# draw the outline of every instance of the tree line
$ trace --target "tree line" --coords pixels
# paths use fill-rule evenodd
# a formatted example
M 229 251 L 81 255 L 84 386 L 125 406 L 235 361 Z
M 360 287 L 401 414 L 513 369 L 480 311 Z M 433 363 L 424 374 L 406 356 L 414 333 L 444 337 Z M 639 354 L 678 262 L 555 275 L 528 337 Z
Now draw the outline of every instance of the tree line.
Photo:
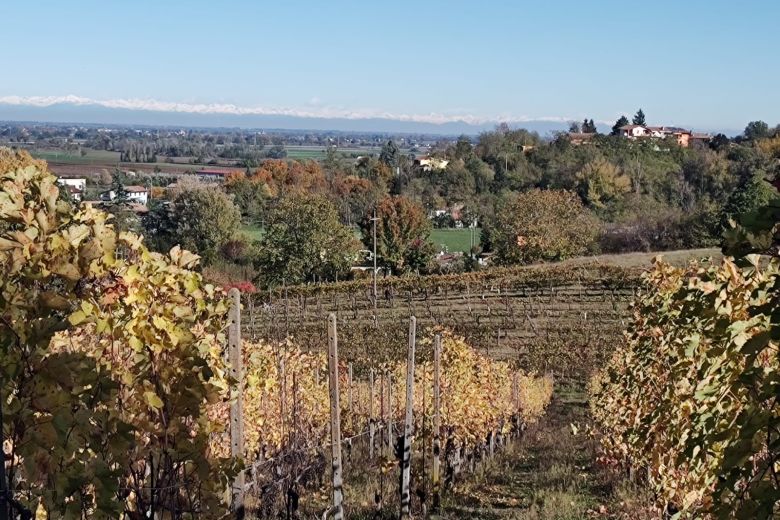
M 220 186 L 182 182 L 151 203 L 149 214 L 133 224 L 147 235 L 152 246 L 165 251 L 177 242 L 200 253 L 218 276 L 248 278 L 261 285 L 344 279 L 356 264 L 370 265 L 374 228 L 376 224 L 378 265 L 393 274 L 440 272 L 444 269 L 467 270 L 480 268 L 477 256 L 489 256 L 492 263 L 504 265 L 556 260 L 586 254 L 679 249 L 720 246 L 724 232 L 778 195 L 773 185 L 780 158 L 780 132 L 761 122 L 752 122 L 737 139 L 715 138 L 709 143 L 682 147 L 673 140 L 634 140 L 596 133 L 587 144 L 576 145 L 563 133 L 548 141 L 534 133 L 502 125 L 473 139 L 465 136 L 433 146 L 429 155 L 437 161 L 436 167 L 424 167 L 389 139 L 379 153 L 348 162 L 331 146 L 322 162 L 265 159 L 256 167 L 237 170 Z M 434 223 L 478 225 L 482 234 L 477 248 L 446 268 L 433 261 L 436 251 L 429 238 Z M 439 211 L 447 218 L 432 218 Z M 645 117 L 641 109 L 634 119 Z

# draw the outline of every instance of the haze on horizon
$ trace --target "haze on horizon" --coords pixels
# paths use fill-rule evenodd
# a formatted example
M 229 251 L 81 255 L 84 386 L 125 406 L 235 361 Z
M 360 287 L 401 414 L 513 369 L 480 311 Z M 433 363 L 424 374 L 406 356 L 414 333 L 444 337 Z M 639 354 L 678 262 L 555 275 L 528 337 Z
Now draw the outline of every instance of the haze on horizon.
M 184 120 L 215 122 L 293 120 L 367 121 L 402 128 L 479 128 L 498 122 L 559 124 L 591 117 L 604 126 L 643 107 L 650 123 L 685 126 L 703 130 L 741 129 L 750 120 L 780 121 L 780 103 L 774 102 L 780 69 L 772 40 L 780 8 L 775 1 L 759 0 L 743 6 L 724 1 L 678 3 L 666 0 L 642 4 L 613 1 L 590 3 L 563 1 L 552 6 L 528 2 L 428 2 L 421 6 L 406 0 L 387 5 L 346 2 L 319 3 L 296 1 L 266 4 L 241 0 L 222 2 L 135 2 L 132 8 L 118 3 L 78 0 L 71 2 L 8 3 L 1 8 L 7 42 L 19 42 L 15 52 L 5 54 L 6 70 L 14 70 L 0 84 L 0 119 L 17 119 L 28 113 L 43 119 L 63 113 L 85 117 L 120 118 L 140 110 L 152 121 Z

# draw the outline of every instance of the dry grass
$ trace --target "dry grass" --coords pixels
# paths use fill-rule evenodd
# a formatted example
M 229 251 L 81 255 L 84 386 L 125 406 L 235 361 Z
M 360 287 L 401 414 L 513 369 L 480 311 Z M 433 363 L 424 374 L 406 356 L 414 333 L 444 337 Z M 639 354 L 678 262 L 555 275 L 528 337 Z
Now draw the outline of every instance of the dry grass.
M 677 266 L 683 266 L 691 260 L 711 257 L 717 261 L 723 256 L 719 248 L 702 248 L 698 249 L 653 252 L 636 252 L 620 254 L 611 254 L 586 257 L 579 257 L 566 260 L 554 265 L 578 266 L 605 265 L 629 268 L 651 267 L 653 258 L 660 255 L 666 261 Z

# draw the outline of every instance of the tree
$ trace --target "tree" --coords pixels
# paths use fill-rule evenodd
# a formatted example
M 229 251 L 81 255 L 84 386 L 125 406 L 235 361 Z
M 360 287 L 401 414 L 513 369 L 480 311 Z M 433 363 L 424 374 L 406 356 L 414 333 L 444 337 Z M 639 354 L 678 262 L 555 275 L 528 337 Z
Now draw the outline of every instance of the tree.
M 770 137 L 770 132 L 769 127 L 767 123 L 759 120 L 750 122 L 746 127 L 743 133 L 743 137 L 747 140 L 755 140 Z
M 629 124 L 629 121 L 625 115 L 623 115 L 616 121 L 617 122 L 613 125 L 611 134 L 614 135 L 619 135 L 620 131 L 620 128 L 624 126 Z
M 235 206 L 230 198 L 222 189 L 203 186 L 196 186 L 183 190 L 177 194 L 171 204 L 170 208 L 175 224 L 175 234 L 172 238 L 172 243 L 181 245 L 186 248 L 194 251 L 203 257 L 206 263 L 213 261 L 216 257 L 221 247 L 235 236 L 240 226 L 241 216 L 239 209 Z
M 379 156 L 379 161 L 391 168 L 397 166 L 400 151 L 398 147 L 392 139 L 386 142 L 383 146 Z
M 593 243 L 598 229 L 591 216 L 575 193 L 566 191 L 535 189 L 518 195 L 505 202 L 498 212 L 491 233 L 490 241 L 496 254 L 497 263 L 504 265 L 525 264 L 540 260 L 558 260 L 584 254 Z
M 728 254 L 744 255 L 751 252 L 777 254 L 780 243 L 780 199 L 776 186 L 765 180 L 765 172 L 757 170 L 743 179 L 728 201 L 723 212 L 722 224 L 725 229 L 724 236 L 724 251 Z
M 233 197 L 234 204 L 240 209 L 242 217 L 245 222 L 257 222 L 261 220 L 271 195 L 269 185 L 256 179 L 249 178 L 242 172 L 230 175 L 226 180 L 224 186 L 227 193 Z
M 316 161 L 305 161 L 267 160 L 250 176 L 250 180 L 267 185 L 269 195 L 273 197 L 282 197 L 289 193 L 298 192 L 323 192 L 327 184 L 322 168 Z
M 598 158 L 589 162 L 577 173 L 578 187 L 581 197 L 594 207 L 601 208 L 631 190 L 631 179 L 623 173 L 621 169 L 604 158 Z
M 340 223 L 338 210 L 324 197 L 304 194 L 294 194 L 284 198 L 269 213 L 265 231 L 258 245 L 257 265 L 266 285 L 295 284 L 314 280 L 331 281 L 346 277 L 357 258 L 359 243 L 350 229 Z
M 642 109 L 640 108 L 634 116 L 632 121 L 634 125 L 639 125 L 643 126 L 646 124 L 646 120 L 645 115 Z
M 434 252 L 433 246 L 429 241 L 431 224 L 422 207 L 404 196 L 389 196 L 380 201 L 376 209 L 376 227 L 378 264 L 388 268 L 395 274 L 425 270 Z M 373 229 L 372 214 L 367 214 L 362 223 L 363 243 L 367 249 L 373 249 Z
M 580 125 L 577 121 L 572 121 L 569 126 L 568 132 L 571 133 L 580 133 L 581 129 Z M 588 122 L 586 120 L 584 124 Z
M 589 119 L 585 119 L 582 124 L 582 132 L 585 133 L 598 133 L 597 128 L 593 119 L 587 120 Z
M 114 173 L 111 189 L 113 193 L 113 198 L 107 203 L 102 205 L 105 211 L 113 216 L 113 223 L 117 231 L 131 231 L 139 234 L 142 228 L 140 219 L 133 209 L 132 202 L 121 178 L 121 174 L 118 171 Z
M 718 133 L 710 140 L 709 144 L 710 148 L 716 151 L 720 152 L 726 150 L 730 144 L 730 140 L 727 136 L 722 133 Z

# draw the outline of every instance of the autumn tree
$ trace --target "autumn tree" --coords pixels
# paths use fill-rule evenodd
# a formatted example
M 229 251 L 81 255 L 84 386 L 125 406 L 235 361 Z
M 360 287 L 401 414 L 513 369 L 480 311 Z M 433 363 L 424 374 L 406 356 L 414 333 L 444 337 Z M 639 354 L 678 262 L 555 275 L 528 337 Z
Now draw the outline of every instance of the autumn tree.
M 266 160 L 250 177 L 252 181 L 267 184 L 270 196 L 284 196 L 290 193 L 322 193 L 327 185 L 325 176 L 319 164 L 315 161 L 307 161 L 303 162 L 282 160 Z
M 334 203 L 338 206 L 343 222 L 350 226 L 354 223 L 358 223 L 369 210 L 374 207 L 381 198 L 385 196 L 386 192 L 367 179 L 351 176 L 338 176 L 334 178 L 331 184 L 331 190 L 334 196 Z
M 265 283 L 269 285 L 294 284 L 315 280 L 330 281 L 345 278 L 357 259 L 359 244 L 351 229 L 341 224 L 337 209 L 328 200 L 321 196 L 301 194 L 294 194 L 284 198 L 269 212 L 264 233 L 258 245 L 257 266 Z
M 429 240 L 431 224 L 423 208 L 406 197 L 400 196 L 389 196 L 380 201 L 376 209 L 376 227 L 378 264 L 388 268 L 395 274 L 399 274 L 426 269 L 434 252 L 433 247 Z M 363 243 L 367 249 L 373 249 L 373 214 L 367 214 L 362 223 Z
M 604 158 L 598 158 L 589 162 L 576 174 L 578 190 L 582 198 L 595 208 L 603 208 L 608 204 L 631 190 L 631 180 L 620 168 Z
M 497 263 L 504 265 L 517 264 L 525 264 L 541 260 L 558 260 L 584 254 L 593 243 L 597 230 L 594 220 L 575 193 L 564 191 L 535 189 L 513 197 L 502 205 L 496 216 L 490 239 L 496 254 Z
M 271 195 L 271 189 L 267 183 L 263 182 L 258 177 L 248 177 L 242 172 L 236 172 L 228 177 L 225 182 L 224 187 L 226 192 L 233 197 L 234 204 L 239 208 L 243 220 L 248 223 L 260 221 L 262 217 L 270 199 Z

